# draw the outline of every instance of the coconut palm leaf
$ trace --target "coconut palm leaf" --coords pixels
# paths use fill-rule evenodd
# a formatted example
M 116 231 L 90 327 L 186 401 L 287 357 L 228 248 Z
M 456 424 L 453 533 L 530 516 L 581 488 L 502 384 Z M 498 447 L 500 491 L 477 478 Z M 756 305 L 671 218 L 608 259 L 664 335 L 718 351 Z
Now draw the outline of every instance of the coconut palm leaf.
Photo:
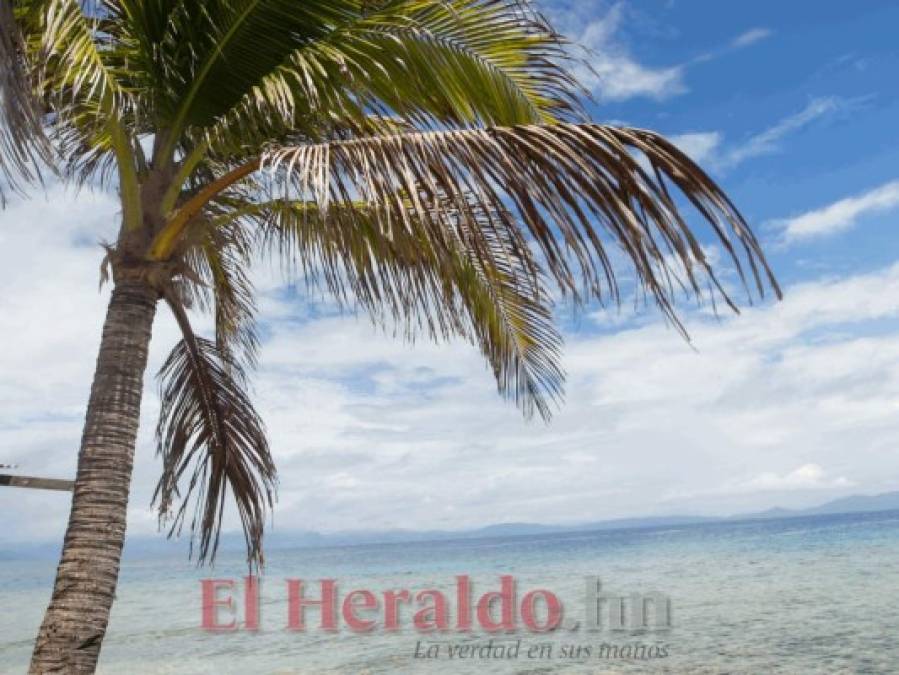
M 32 85 L 24 59 L 24 46 L 20 29 L 14 15 L 13 4 L 10 0 L 0 0 L 0 63 L 4 64 L 0 70 L 0 203 L 5 197 L 5 188 L 16 188 L 37 178 L 39 166 L 49 164 L 52 153 L 42 127 L 40 106 L 32 91 Z
M 575 82 L 562 66 L 568 58 L 563 39 L 527 3 L 514 0 L 399 0 L 377 3 L 319 1 L 299 4 L 286 0 L 258 0 L 250 3 L 218 2 L 109 2 L 109 12 L 120 21 L 116 26 L 117 51 L 126 50 L 129 64 L 138 64 L 144 79 L 133 80 L 137 88 L 154 90 L 156 123 L 167 130 L 157 150 L 167 158 L 185 140 L 204 141 L 222 153 L 290 137 L 323 140 L 333 126 L 365 129 L 373 111 L 427 124 L 511 124 L 583 116 Z
M 262 538 L 266 513 L 273 503 L 276 475 L 263 425 L 245 389 L 245 375 L 239 363 L 213 342 L 194 335 L 180 302 L 169 292 L 167 299 L 182 331 L 183 338 L 174 348 L 159 372 L 161 407 L 157 431 L 158 452 L 163 461 L 163 471 L 154 494 L 154 503 L 158 504 L 162 520 L 171 520 L 169 536 L 181 533 L 190 504 L 195 504 L 189 530 L 199 539 L 197 554 L 199 562 L 212 562 L 216 555 L 228 490 L 233 496 L 242 525 L 250 564 L 262 564 Z M 191 554 L 195 551 L 192 535 Z M 187 490 L 180 494 L 185 481 Z
M 442 207 L 429 222 L 409 213 L 407 229 L 389 230 L 389 211 L 362 204 L 332 204 L 327 214 L 321 214 L 315 204 L 276 200 L 239 209 L 239 218 L 255 218 L 267 250 L 279 259 L 303 266 L 302 275 L 313 284 L 320 277 L 330 294 L 343 304 L 362 308 L 377 324 L 392 327 L 401 326 L 409 340 L 421 332 L 431 339 L 443 340 L 457 335 L 477 345 L 494 372 L 500 394 L 514 401 L 528 418 L 536 411 L 548 421 L 554 403 L 561 401 L 564 375 L 558 364 L 562 340 L 553 322 L 551 296 L 529 260 L 520 256 L 506 232 L 492 230 L 484 217 L 473 210 L 461 213 Z M 441 224 L 438 233 L 426 229 L 436 219 Z
M 255 258 L 254 238 L 246 229 L 234 223 L 224 223 L 220 217 L 214 224 L 205 220 L 195 222 L 182 255 L 189 273 L 180 277 L 179 294 L 187 306 L 196 305 L 199 310 L 213 313 L 215 324 L 215 341 L 218 349 L 229 356 L 227 363 L 236 360 L 251 368 L 257 364 L 259 339 L 256 329 L 256 308 L 254 288 L 249 276 L 250 267 Z
M 140 93 L 127 78 L 126 63 L 130 54 L 126 43 L 122 39 L 122 25 L 106 10 L 116 3 L 86 2 L 79 0 L 32 0 L 19 3 L 21 10 L 21 23 L 32 59 L 31 67 L 40 75 L 40 92 L 45 103 L 60 118 L 55 121 L 57 128 L 73 121 L 83 123 L 91 117 L 90 108 L 104 115 L 115 114 L 120 117 L 126 112 L 135 112 L 139 107 Z M 95 117 L 94 124 L 101 124 L 102 120 Z
M 67 177 L 80 184 L 94 179 L 101 185 L 109 185 L 113 177 L 118 178 L 126 227 L 134 229 L 140 226 L 138 173 L 147 167 L 142 166 L 138 136 L 146 125 L 145 92 L 135 85 L 142 79 L 128 76 L 131 53 L 124 24 L 110 11 L 117 4 L 96 1 L 66 0 L 23 0 L 16 3 L 17 19 L 22 32 L 35 99 L 43 109 L 53 112 L 44 119 L 46 136 L 50 139 L 54 154 Z
M 565 41 L 528 5 L 510 0 L 403 0 L 380 3 L 370 10 L 353 12 L 334 30 L 299 47 L 255 86 L 204 135 L 211 147 L 231 149 L 261 134 L 267 142 L 301 131 L 307 138 L 322 140 L 321 130 L 329 128 L 327 122 L 349 125 L 364 132 L 373 110 L 420 125 L 511 124 L 582 118 L 584 114 L 577 97 L 579 88 L 563 66 L 568 60 Z M 307 125 L 318 119 L 318 130 Z
M 352 17 L 358 3 L 347 0 L 310 0 L 300 3 L 289 0 L 255 0 L 251 2 L 235 2 L 228 0 L 189 0 L 180 2 L 163 2 L 152 25 L 158 29 L 158 19 L 164 17 L 165 27 L 161 42 L 171 48 L 158 50 L 150 40 L 140 41 L 143 60 L 153 63 L 153 70 L 161 79 L 156 85 L 158 123 L 167 129 L 167 138 L 161 139 L 160 154 L 170 158 L 187 127 L 207 127 L 232 107 L 297 48 L 315 38 L 323 36 L 334 26 Z M 123 3 L 132 15 L 147 16 L 132 2 Z
M 410 211 L 433 232 L 440 230 L 441 204 L 461 212 L 472 209 L 471 197 L 493 231 L 504 231 L 525 258 L 529 238 L 540 252 L 540 263 L 563 291 L 577 302 L 590 298 L 617 297 L 616 273 L 608 249 L 611 243 L 622 249 L 640 283 L 678 327 L 672 273 L 686 280 L 689 290 L 701 297 L 707 280 L 736 311 L 736 306 L 716 275 L 669 189 L 674 186 L 710 226 L 744 284 L 750 279 L 760 295 L 768 283 L 779 296 L 779 289 L 745 220 L 712 179 L 672 143 L 649 131 L 597 125 L 555 124 L 414 133 L 300 146 L 270 152 L 263 160 L 264 167 L 279 181 L 288 197 L 313 200 L 324 214 L 333 205 L 358 199 L 383 211 L 392 233 L 407 228 Z
M 426 2 L 414 1 L 386 3 L 350 26 L 336 30 L 326 40 L 305 51 L 327 56 L 325 47 L 342 60 L 351 87 L 401 115 L 413 117 L 423 112 L 441 123 L 502 124 L 548 121 L 580 116 L 582 109 L 575 95 L 579 87 L 563 66 L 568 60 L 564 41 L 540 16 L 523 3 L 507 0 L 465 0 Z M 427 118 L 421 114 L 420 121 L 426 124 Z

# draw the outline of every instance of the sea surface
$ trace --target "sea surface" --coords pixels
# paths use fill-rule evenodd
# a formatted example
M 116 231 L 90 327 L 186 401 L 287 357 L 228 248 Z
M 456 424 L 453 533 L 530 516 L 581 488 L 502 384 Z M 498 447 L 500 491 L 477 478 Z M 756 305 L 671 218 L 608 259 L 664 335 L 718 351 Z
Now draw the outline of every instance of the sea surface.
M 244 563 L 233 554 L 220 559 L 214 570 L 197 569 L 182 558 L 160 557 L 126 560 L 100 662 L 100 673 L 145 674 L 372 673 L 899 673 L 899 511 L 625 530 L 418 543 L 271 551 L 261 586 L 260 630 L 213 633 L 201 629 L 201 578 L 233 578 L 242 621 Z M 0 561 L 0 672 L 25 673 L 33 639 L 51 592 L 54 561 Z M 308 611 L 306 632 L 288 632 L 287 578 L 303 579 L 308 598 L 320 596 L 319 579 L 336 579 L 340 601 L 353 589 L 368 589 L 378 597 L 389 589 L 410 589 L 414 601 L 400 607 L 400 628 L 386 631 L 382 599 L 376 612 L 357 612 L 378 622 L 368 633 L 353 632 L 341 618 L 337 632 L 320 630 L 318 609 Z M 606 614 L 613 602 L 600 605 L 600 631 L 585 631 L 588 578 L 599 577 L 603 590 L 615 595 L 661 593 L 670 600 L 671 624 L 611 631 Z M 512 575 L 516 583 L 515 632 L 456 631 L 456 576 L 470 576 L 475 603 L 482 593 L 500 590 L 500 575 Z M 563 604 L 563 627 L 550 633 L 531 632 L 523 623 L 519 607 L 525 593 L 535 589 L 550 590 Z M 450 630 L 434 633 L 418 631 L 410 618 L 422 606 L 414 602 L 416 591 L 441 589 L 451 610 Z M 545 618 L 545 605 L 535 604 L 535 622 Z

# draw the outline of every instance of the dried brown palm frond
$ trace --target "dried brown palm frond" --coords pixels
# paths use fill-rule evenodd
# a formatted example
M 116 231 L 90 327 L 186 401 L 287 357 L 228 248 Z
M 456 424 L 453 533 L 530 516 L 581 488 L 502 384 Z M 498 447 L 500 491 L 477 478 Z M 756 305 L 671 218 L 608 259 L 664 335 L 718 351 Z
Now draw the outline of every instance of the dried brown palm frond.
M 158 451 L 163 461 L 163 470 L 154 494 L 162 519 L 171 519 L 170 536 L 180 534 L 190 503 L 194 504 L 190 528 L 192 534 L 191 555 L 194 551 L 194 537 L 199 539 L 197 554 L 198 562 L 212 562 L 216 555 L 228 490 L 232 493 L 243 528 L 249 564 L 262 564 L 262 538 L 266 513 L 272 506 L 276 483 L 276 473 L 262 422 L 245 390 L 246 382 L 241 365 L 213 342 L 194 335 L 180 302 L 169 293 L 167 299 L 182 330 L 183 339 L 175 346 L 159 373 L 161 408 L 157 431 Z M 186 482 L 186 490 L 181 495 L 182 482 Z
M 684 279 L 688 289 L 700 297 L 710 283 L 736 312 L 736 307 L 707 260 L 700 243 L 683 216 L 677 192 L 708 222 L 750 295 L 752 286 L 763 296 L 766 285 L 780 293 L 755 238 L 741 214 L 711 178 L 678 148 L 654 132 L 594 124 L 554 124 L 413 133 L 285 148 L 267 154 L 263 163 L 291 198 L 312 200 L 324 214 L 332 205 L 358 201 L 381 209 L 385 237 L 409 228 L 410 213 L 431 233 L 441 229 L 439 210 L 447 206 L 463 214 L 475 208 L 486 217 L 486 229 L 504 233 L 522 258 L 540 266 L 575 301 L 619 296 L 609 246 L 618 246 L 634 267 L 635 276 L 668 317 L 681 327 L 675 309 L 675 277 Z M 532 241 L 540 256 L 528 254 Z

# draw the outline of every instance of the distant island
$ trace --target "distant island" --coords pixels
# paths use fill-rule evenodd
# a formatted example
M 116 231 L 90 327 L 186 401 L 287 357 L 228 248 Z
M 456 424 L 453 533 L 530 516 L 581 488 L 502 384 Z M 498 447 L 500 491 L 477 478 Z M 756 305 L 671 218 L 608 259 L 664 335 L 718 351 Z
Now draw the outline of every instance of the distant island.
M 726 516 L 675 515 L 621 518 L 570 525 L 559 525 L 519 522 L 494 524 L 475 529 L 455 531 L 435 530 L 423 531 L 401 530 L 375 531 L 352 531 L 328 533 L 308 532 L 273 532 L 270 543 L 274 549 L 289 546 L 331 546 L 433 541 L 456 539 L 477 539 L 499 537 L 529 536 L 545 534 L 650 528 L 731 522 L 765 519 L 780 519 L 827 515 L 861 513 L 899 510 L 899 490 L 875 495 L 855 495 L 835 499 L 814 507 L 799 509 L 772 508 L 764 511 Z
M 768 519 L 786 519 L 828 515 L 899 511 L 899 490 L 875 495 L 855 495 L 835 499 L 814 507 L 799 509 L 772 508 L 765 511 L 727 516 L 676 515 L 622 518 L 568 525 L 559 525 L 519 522 L 494 524 L 472 530 L 423 530 L 348 531 L 327 533 L 304 530 L 274 530 L 266 538 L 267 548 L 274 550 L 305 548 L 494 538 L 543 535 L 562 533 L 640 529 L 735 522 Z M 124 554 L 129 557 L 177 552 L 183 554 L 184 541 L 172 542 L 161 536 L 155 537 L 135 537 L 127 540 Z M 20 544 L 11 552 L 0 551 L 0 559 L 50 558 L 58 555 L 59 543 L 51 544 Z M 221 551 L 240 550 L 244 543 L 240 534 L 227 533 L 222 536 Z

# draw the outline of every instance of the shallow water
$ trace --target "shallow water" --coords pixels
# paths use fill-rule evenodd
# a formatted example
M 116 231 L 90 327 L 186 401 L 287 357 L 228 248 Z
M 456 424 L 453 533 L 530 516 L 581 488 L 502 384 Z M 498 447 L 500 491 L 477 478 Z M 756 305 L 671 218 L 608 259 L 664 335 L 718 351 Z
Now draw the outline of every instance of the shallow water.
M 899 512 L 864 514 L 479 540 L 271 551 L 262 587 L 260 631 L 212 633 L 201 630 L 201 577 L 241 579 L 246 570 L 237 557 L 221 559 L 214 571 L 196 569 L 182 559 L 153 558 L 126 561 L 101 660 L 100 673 L 591 673 L 623 672 L 724 673 L 899 673 Z M 385 632 L 383 609 L 372 614 L 379 624 L 369 633 L 355 633 L 342 622 L 336 634 L 320 630 L 318 609 L 307 614 L 307 632 L 288 632 L 286 578 L 301 578 L 313 584 L 306 593 L 317 598 L 319 578 L 336 578 L 342 599 L 350 589 L 368 589 L 378 594 L 390 589 L 440 589 L 455 608 L 455 576 L 470 575 L 475 597 L 500 588 L 500 574 L 515 576 L 518 604 L 527 591 L 543 587 L 558 596 L 564 607 L 563 628 L 548 634 L 529 631 L 520 620 L 514 633 L 420 633 L 410 623 L 418 604 L 402 608 L 400 630 Z M 48 561 L 0 561 L 3 612 L 0 616 L 0 672 L 25 672 L 33 638 L 50 594 L 55 563 Z M 600 632 L 585 631 L 586 577 L 600 577 L 605 590 L 626 594 L 659 591 L 671 599 L 671 627 L 610 631 L 605 613 Z M 468 659 L 450 658 L 448 650 L 470 645 L 483 648 L 492 637 L 495 645 L 519 645 L 517 658 L 476 652 Z M 439 658 L 415 658 L 416 646 L 420 655 L 436 643 Z M 580 621 L 579 630 L 568 630 L 572 621 Z M 569 657 L 580 646 L 580 658 Z

